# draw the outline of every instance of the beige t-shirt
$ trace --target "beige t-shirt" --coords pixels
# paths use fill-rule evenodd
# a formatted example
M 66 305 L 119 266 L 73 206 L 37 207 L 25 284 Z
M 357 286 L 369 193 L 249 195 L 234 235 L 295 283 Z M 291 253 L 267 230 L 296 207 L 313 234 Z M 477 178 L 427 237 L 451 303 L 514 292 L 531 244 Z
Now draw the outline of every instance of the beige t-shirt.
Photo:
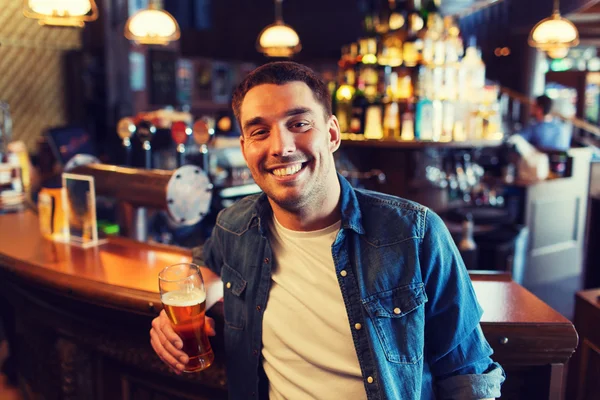
M 299 232 L 286 229 L 275 218 L 271 225 L 271 244 L 275 261 L 268 301 L 263 320 L 263 366 L 269 381 L 269 396 L 271 400 L 288 399 L 294 400 L 309 399 L 367 399 L 359 364 L 352 338 L 347 314 L 336 275 L 331 250 L 331 246 L 340 228 L 340 222 L 321 230 L 309 232 Z

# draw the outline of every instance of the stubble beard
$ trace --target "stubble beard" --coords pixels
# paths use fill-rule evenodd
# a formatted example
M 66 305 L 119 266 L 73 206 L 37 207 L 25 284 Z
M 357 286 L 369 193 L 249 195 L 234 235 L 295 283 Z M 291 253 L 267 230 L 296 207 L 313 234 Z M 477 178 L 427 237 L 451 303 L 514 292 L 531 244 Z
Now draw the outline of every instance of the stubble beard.
M 325 170 L 320 173 L 318 177 L 313 176 L 313 180 L 310 183 L 308 188 L 303 188 L 297 196 L 277 196 L 277 193 L 270 193 L 265 192 L 270 199 L 281 208 L 289 212 L 296 213 L 309 211 L 313 209 L 319 209 L 324 203 L 327 191 L 326 192 L 327 177 L 332 167 L 330 164 Z

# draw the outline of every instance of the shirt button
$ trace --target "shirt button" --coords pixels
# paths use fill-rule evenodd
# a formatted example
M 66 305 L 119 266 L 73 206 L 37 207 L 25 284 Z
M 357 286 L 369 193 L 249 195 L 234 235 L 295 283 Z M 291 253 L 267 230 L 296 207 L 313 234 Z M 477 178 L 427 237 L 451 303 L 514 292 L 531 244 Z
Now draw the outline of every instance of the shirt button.
M 226 288 L 229 289 L 231 288 L 231 282 L 227 282 L 226 284 Z
M 252 352 L 254 356 L 257 356 L 258 355 L 258 351 L 255 349 L 256 350 L 252 350 L 254 351 Z
M 395 308 L 394 308 L 393 312 L 398 315 L 401 314 L 401 309 L 397 307 Z
M 373 377 L 371 376 L 370 375 L 367 379 L 368 384 L 369 383 L 373 383 L 374 381 Z
M 267 264 L 268 264 L 270 260 L 268 257 L 264 259 L 264 263 Z
M 359 323 L 357 323 L 356 322 L 355 327 L 356 330 L 360 330 L 362 327 L 363 326 Z
M 340 274 L 342 277 L 346 277 L 347 276 L 347 272 L 344 270 L 343 269 L 340 273 Z
M 257 311 L 261 311 L 261 306 L 259 305 L 257 305 L 256 308 Z

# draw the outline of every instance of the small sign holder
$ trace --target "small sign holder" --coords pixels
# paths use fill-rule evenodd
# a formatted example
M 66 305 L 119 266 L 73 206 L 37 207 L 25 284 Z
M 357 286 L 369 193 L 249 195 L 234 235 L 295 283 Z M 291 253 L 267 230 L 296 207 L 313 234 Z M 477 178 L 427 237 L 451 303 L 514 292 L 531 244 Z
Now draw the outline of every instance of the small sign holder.
M 84 248 L 88 248 L 99 245 L 96 215 L 96 201 L 94 179 L 92 176 L 68 173 L 62 173 L 63 199 L 63 207 L 65 222 L 65 234 L 61 241 Z

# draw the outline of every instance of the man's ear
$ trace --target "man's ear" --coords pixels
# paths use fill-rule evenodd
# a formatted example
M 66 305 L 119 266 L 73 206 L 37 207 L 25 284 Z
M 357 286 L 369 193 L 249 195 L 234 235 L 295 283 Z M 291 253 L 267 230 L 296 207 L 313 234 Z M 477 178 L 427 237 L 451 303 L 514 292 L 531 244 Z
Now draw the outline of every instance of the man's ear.
M 242 154 L 247 164 L 247 159 L 245 153 L 245 148 L 244 144 L 245 142 L 243 133 L 241 133 L 240 136 L 240 145 Z
M 334 114 L 329 119 L 328 123 L 329 141 L 329 148 L 331 153 L 333 153 L 340 147 L 341 141 L 341 135 L 339 122 Z

